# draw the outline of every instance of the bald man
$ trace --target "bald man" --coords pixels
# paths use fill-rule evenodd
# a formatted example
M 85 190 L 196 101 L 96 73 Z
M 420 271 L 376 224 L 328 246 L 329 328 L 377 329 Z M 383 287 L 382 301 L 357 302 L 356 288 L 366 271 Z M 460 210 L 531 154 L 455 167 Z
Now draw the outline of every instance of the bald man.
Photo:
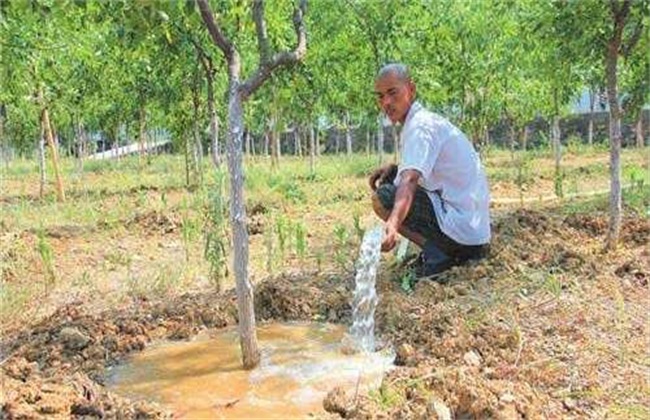
M 421 247 L 422 251 L 416 274 L 420 276 L 432 276 L 465 261 L 484 257 L 487 253 L 490 239 L 489 192 L 487 180 L 478 155 L 464 134 L 448 120 L 424 108 L 416 99 L 416 87 L 405 64 L 396 63 L 384 66 L 378 73 L 375 82 L 375 93 L 379 107 L 393 124 L 401 124 L 402 150 L 399 166 L 389 165 L 376 170 L 370 177 L 369 182 L 373 191 L 373 207 L 378 216 L 386 222 L 382 250 L 389 251 L 395 247 L 398 233 Z

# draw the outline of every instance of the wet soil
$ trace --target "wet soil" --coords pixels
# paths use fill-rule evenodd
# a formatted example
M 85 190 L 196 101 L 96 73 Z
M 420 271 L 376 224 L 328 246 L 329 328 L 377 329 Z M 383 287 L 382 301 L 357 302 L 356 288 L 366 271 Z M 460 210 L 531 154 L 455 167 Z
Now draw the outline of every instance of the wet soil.
M 333 391 L 336 401 L 326 401 L 333 418 L 438 418 L 448 415 L 458 418 L 573 418 L 647 413 L 650 406 L 646 380 L 649 370 L 646 350 L 650 327 L 647 308 L 650 303 L 647 280 L 650 275 L 648 244 L 649 220 L 631 217 L 623 220 L 621 249 L 606 254 L 601 252 L 606 218 L 600 215 L 561 216 L 552 211 L 519 210 L 502 215 L 495 222 L 492 256 L 476 264 L 453 268 L 436 281 L 421 280 L 411 289 L 403 289 L 404 268 L 384 263 L 377 286 L 380 300 L 376 316 L 378 335 L 399 350 L 398 367 L 385 376 L 378 391 L 355 396 Z M 105 369 L 160 338 L 185 341 L 204 329 L 216 329 L 235 324 L 237 316 L 234 290 L 222 293 L 187 294 L 163 301 L 140 299 L 129 305 L 99 313 L 86 313 L 80 304 L 70 303 L 30 329 L 16 328 L 3 336 L 0 351 L 0 418 L 76 417 L 81 418 L 166 418 L 172 413 L 152 403 L 132 401 L 105 390 Z M 296 273 L 276 276 L 255 285 L 256 312 L 259 321 L 314 320 L 350 324 L 353 274 Z

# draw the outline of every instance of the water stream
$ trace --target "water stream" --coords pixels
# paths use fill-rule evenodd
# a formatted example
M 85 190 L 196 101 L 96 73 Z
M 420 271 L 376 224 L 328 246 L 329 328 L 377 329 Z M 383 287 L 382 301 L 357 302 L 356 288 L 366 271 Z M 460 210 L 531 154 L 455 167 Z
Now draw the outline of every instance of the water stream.
M 353 300 L 353 320 L 350 332 L 353 347 L 357 350 L 369 353 L 375 352 L 376 347 L 374 333 L 375 324 L 374 319 L 375 310 L 378 300 L 375 288 L 376 276 L 380 258 L 380 248 L 384 230 L 381 226 L 377 226 L 365 232 L 363 237 L 358 260 L 356 265 L 355 288 Z

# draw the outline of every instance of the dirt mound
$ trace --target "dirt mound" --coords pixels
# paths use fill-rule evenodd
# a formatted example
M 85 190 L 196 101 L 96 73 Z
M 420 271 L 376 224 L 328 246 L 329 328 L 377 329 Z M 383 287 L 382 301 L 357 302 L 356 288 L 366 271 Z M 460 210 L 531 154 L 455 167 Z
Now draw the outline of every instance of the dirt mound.
M 351 296 L 349 289 L 351 278 L 344 280 L 337 276 L 321 276 L 303 274 L 283 275 L 269 279 L 258 286 L 255 297 L 255 308 L 257 318 L 261 320 L 279 320 L 284 321 L 317 319 L 332 322 L 349 322 L 351 314 L 350 302 Z
M 181 218 L 178 214 L 166 212 L 154 211 L 137 214 L 130 219 L 126 220 L 124 224 L 128 227 L 136 226 L 153 233 L 166 234 L 177 232 L 181 228 L 182 224 Z
M 352 418 L 469 418 L 604 417 L 615 404 L 644 405 L 647 397 L 642 393 L 646 370 L 637 369 L 635 359 L 644 357 L 644 341 L 650 332 L 645 309 L 649 303 L 646 289 L 620 281 L 627 278 L 647 282 L 648 271 L 636 257 L 642 253 L 636 241 L 622 241 L 622 252 L 606 254 L 591 252 L 602 247 L 600 238 L 593 238 L 603 219 L 578 218 L 568 219 L 525 209 L 504 215 L 494 223 L 493 255 L 477 264 L 452 268 L 445 275 L 445 284 L 422 280 L 409 292 L 403 291 L 403 268 L 381 269 L 377 287 L 380 301 L 376 314 L 376 326 L 382 340 L 401 350 L 399 365 L 386 376 L 379 390 L 347 400 L 344 410 L 331 410 Z M 5 338 L 1 347 L 3 392 L 0 396 L 1 418 L 56 416 L 60 417 L 163 418 L 171 414 L 152 404 L 137 403 L 110 393 L 103 387 L 105 369 L 131 352 L 140 351 L 154 338 L 187 339 L 203 328 L 218 328 L 237 322 L 235 292 L 220 294 L 185 295 L 166 302 L 138 301 L 128 307 L 94 316 L 81 313 L 76 305 L 66 306 L 29 331 L 18 331 Z M 255 303 L 258 320 L 316 320 L 350 323 L 353 274 L 294 273 L 271 278 L 256 286 Z M 622 232 L 643 232 L 648 222 L 626 218 Z M 152 223 L 157 228 L 170 222 L 153 212 L 133 223 Z
M 34 417 L 45 415 L 65 416 L 74 415 L 87 415 L 99 417 L 136 418 L 164 417 L 165 413 L 156 406 L 142 403 L 135 404 L 105 391 L 102 386 L 106 367 L 116 363 L 129 353 L 142 350 L 152 339 L 163 338 L 176 339 L 187 338 L 197 333 L 200 328 L 223 327 L 234 322 L 234 308 L 232 295 L 186 295 L 169 302 L 152 303 L 142 300 L 132 307 L 95 316 L 86 315 L 79 312 L 76 304 L 63 307 L 31 331 L 20 332 L 4 341 L 1 354 L 9 355 L 2 366 L 2 378 L 4 385 L 1 404 L 3 414 L 9 418 Z
M 600 215 L 586 214 L 572 214 L 565 219 L 564 224 L 579 231 L 583 231 L 594 236 L 602 236 L 606 234 L 609 226 L 608 216 L 604 214 Z M 650 220 L 638 217 L 629 217 L 623 217 L 621 229 L 620 241 L 624 243 L 632 243 L 636 245 L 648 244 L 650 240 Z

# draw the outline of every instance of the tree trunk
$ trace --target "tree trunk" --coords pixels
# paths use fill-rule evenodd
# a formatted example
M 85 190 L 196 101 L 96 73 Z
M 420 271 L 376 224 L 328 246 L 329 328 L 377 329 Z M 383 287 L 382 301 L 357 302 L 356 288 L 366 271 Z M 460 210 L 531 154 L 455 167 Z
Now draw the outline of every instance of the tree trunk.
M 82 176 L 83 170 L 84 160 L 87 154 L 87 137 L 84 126 L 81 120 L 77 119 L 75 123 L 75 144 L 76 154 L 77 170 L 78 176 Z
M 350 124 L 350 120 L 349 113 L 346 113 L 345 123 L 346 145 L 346 152 L 347 156 L 351 156 L 352 154 L 352 138 Z
M 337 128 L 335 128 L 335 155 L 339 156 L 338 155 L 340 150 L 340 130 L 337 126 Z
M 209 71 L 207 73 L 207 105 L 210 121 L 209 125 L 210 139 L 210 146 L 211 160 L 214 167 L 218 169 L 221 164 L 221 159 L 219 147 L 219 122 L 215 107 L 214 93 L 213 82 L 213 78 Z
M 296 126 L 294 130 L 294 146 L 295 152 L 297 156 L 302 157 L 302 147 L 300 133 L 300 127 Z
M 228 115 L 229 127 L 228 150 L 228 165 L 230 177 L 230 216 L 234 242 L 234 255 L 233 259 L 238 307 L 240 342 L 243 358 L 244 369 L 251 369 L 259 363 L 260 358 L 255 327 L 255 323 L 253 286 L 248 276 L 248 239 L 246 213 L 243 194 L 242 143 L 243 124 L 242 99 L 238 90 L 239 82 L 231 78 L 229 92 Z
M 509 127 L 509 147 L 511 154 L 514 153 L 515 149 L 516 140 L 517 134 L 517 130 L 515 124 L 512 122 L 510 122 Z
M 192 130 L 193 148 L 192 146 L 193 156 L 193 166 L 196 177 L 195 178 L 196 185 L 202 185 L 203 183 L 202 163 L 203 155 L 203 146 L 201 137 L 200 120 L 200 96 L 201 82 L 200 69 L 197 67 L 195 71 L 192 93 L 193 113 Z
M 188 139 L 187 133 L 183 133 L 184 144 L 184 156 L 185 166 L 186 184 L 186 188 L 190 188 L 191 184 L 190 169 L 191 165 L 190 160 L 190 143 Z
M 522 147 L 523 151 L 526 151 L 527 149 L 527 145 L 529 134 L 530 129 L 528 125 L 525 125 L 523 131 Z
M 618 98 L 617 75 L 617 61 L 620 42 L 610 41 L 608 48 L 606 63 L 607 93 L 610 112 L 609 113 L 610 159 L 610 193 L 609 202 L 610 210 L 609 225 L 605 247 L 608 251 L 616 248 L 620 231 L 622 206 L 621 187 L 621 166 L 620 162 L 621 142 L 621 119 Z
M 490 145 L 490 136 L 489 129 L 486 125 L 484 128 L 484 145 L 487 147 L 491 146 Z
M 310 144 L 310 173 L 313 174 L 315 173 L 315 153 L 316 155 L 315 146 L 316 148 L 315 141 L 315 137 L 314 128 L 312 124 L 310 127 L 310 140 L 309 138 Z
M 561 142 L 560 120 L 559 116 L 555 115 L 553 119 L 552 126 L 552 141 L 554 153 L 555 161 L 555 179 L 554 183 L 556 196 L 563 198 L 563 179 L 561 168 L 562 147 Z
M 65 193 L 62 179 L 59 167 L 58 151 L 55 142 L 52 130 L 52 128 L 47 107 L 42 109 L 42 122 L 45 132 L 46 139 L 51 151 L 53 167 L 55 175 L 57 195 L 57 200 L 60 202 L 65 202 Z
M 635 135 L 636 139 L 636 145 L 639 149 L 644 147 L 643 122 L 643 111 L 642 108 L 639 112 L 638 117 L 636 123 L 636 131 Z
M 294 52 L 271 56 L 264 17 L 264 2 L 260 0 L 253 2 L 252 9 L 253 19 L 255 23 L 260 54 L 260 65 L 257 70 L 247 81 L 240 85 L 241 61 L 237 49 L 224 35 L 219 26 L 215 23 L 213 14 L 207 0 L 198 0 L 198 5 L 204 22 L 214 42 L 224 53 L 228 66 L 229 83 L 228 90 L 228 162 L 231 184 L 230 216 L 234 241 L 234 262 L 238 307 L 240 340 L 243 358 L 244 369 L 251 369 L 259 363 L 260 357 L 255 328 L 255 318 L 253 300 L 253 288 L 248 277 L 248 236 L 246 222 L 246 211 L 243 194 L 242 146 L 243 124 L 242 101 L 250 96 L 268 78 L 275 68 L 299 61 L 304 57 L 306 50 L 306 34 L 302 18 L 306 8 L 306 1 L 301 1 L 299 8 L 294 10 L 293 20 L 298 42 Z
M 146 153 L 146 109 L 143 103 L 139 109 L 139 130 L 138 134 L 139 146 L 139 163 L 141 166 L 143 157 Z
M 46 175 L 45 146 L 46 142 L 45 137 L 45 128 L 43 123 L 41 120 L 41 126 L 40 137 L 38 143 L 38 147 L 39 175 L 39 198 L 43 198 L 45 193 Z
M 264 135 L 264 154 L 267 158 L 269 155 L 269 147 L 270 141 L 268 132 L 267 131 Z
M 589 91 L 589 108 L 590 106 L 588 125 L 588 142 L 589 146 L 593 146 L 594 126 L 594 111 L 596 96 L 595 92 L 591 88 Z
M 276 170 L 279 166 L 279 162 L 280 150 L 279 152 L 280 143 L 278 138 L 278 134 L 276 131 L 276 123 L 275 118 L 271 118 L 269 125 L 269 142 L 271 150 L 271 168 Z
M 370 133 L 369 129 L 366 129 L 366 143 L 365 148 L 366 152 L 366 156 L 370 156 L 371 154 L 371 149 L 370 144 L 371 140 L 370 137 Z

